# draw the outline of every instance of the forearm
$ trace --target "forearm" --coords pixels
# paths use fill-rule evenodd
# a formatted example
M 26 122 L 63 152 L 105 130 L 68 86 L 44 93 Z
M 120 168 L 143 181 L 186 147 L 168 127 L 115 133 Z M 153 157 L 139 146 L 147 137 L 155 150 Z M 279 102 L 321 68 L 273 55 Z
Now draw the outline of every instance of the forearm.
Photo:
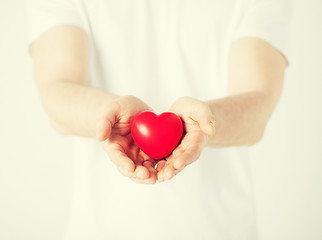
M 86 137 L 95 137 L 96 127 L 97 121 L 108 109 L 110 102 L 118 96 L 110 94 L 100 90 L 92 88 L 88 86 L 70 82 L 62 81 L 39 86 L 40 93 L 44 107 L 54 128 L 59 132 L 66 135 L 76 135 Z
M 258 142 L 263 135 L 268 120 L 272 113 L 277 101 L 269 95 L 259 92 L 251 92 L 247 93 L 241 94 L 220 99 L 209 101 L 207 103 L 210 107 L 213 113 L 216 124 L 215 126 L 216 132 L 214 136 L 209 137 L 208 146 L 217 148 L 222 147 L 239 146 L 252 145 Z

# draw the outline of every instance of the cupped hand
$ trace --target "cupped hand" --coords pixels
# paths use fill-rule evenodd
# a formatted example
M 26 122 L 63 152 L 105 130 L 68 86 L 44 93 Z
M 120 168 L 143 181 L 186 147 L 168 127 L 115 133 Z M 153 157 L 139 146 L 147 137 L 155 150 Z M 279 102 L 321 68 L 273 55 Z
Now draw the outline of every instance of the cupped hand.
M 107 111 L 98 122 L 96 136 L 97 140 L 103 141 L 103 147 L 109 157 L 116 166 L 120 173 L 138 183 L 145 184 L 154 184 L 157 179 L 157 170 L 155 169 L 156 161 L 148 157 L 145 153 L 141 151 L 135 143 L 131 135 L 131 124 L 132 120 L 136 114 L 146 110 L 152 110 L 148 105 L 136 97 L 127 95 L 117 98 L 108 104 Z
M 178 115 L 182 120 L 184 124 L 184 136 L 180 144 L 166 160 L 159 161 L 157 168 L 158 171 L 157 176 L 158 181 L 161 182 L 169 180 L 184 169 L 188 165 L 194 162 L 199 158 L 202 151 L 207 145 L 208 139 L 211 136 L 215 135 L 215 120 L 212 112 L 210 108 L 206 103 L 190 97 L 181 97 L 172 104 L 169 111 Z

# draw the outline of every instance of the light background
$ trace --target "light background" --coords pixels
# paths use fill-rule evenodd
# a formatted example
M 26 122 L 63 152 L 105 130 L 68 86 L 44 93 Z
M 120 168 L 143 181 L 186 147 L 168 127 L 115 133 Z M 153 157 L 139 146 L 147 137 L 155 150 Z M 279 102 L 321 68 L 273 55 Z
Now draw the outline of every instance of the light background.
M 285 85 L 281 100 L 268 125 L 264 139 L 251 150 L 253 166 L 260 235 L 261 240 L 305 240 L 322 240 L 322 84 L 322 0 L 295 0 L 293 22 L 291 34 L 291 63 L 287 73 Z M 70 139 L 59 135 L 52 129 L 42 108 L 35 84 L 32 77 L 31 63 L 26 50 L 25 0 L 0 0 L 0 240 L 45 240 L 61 239 L 66 221 L 70 188 L 71 153 L 68 147 Z

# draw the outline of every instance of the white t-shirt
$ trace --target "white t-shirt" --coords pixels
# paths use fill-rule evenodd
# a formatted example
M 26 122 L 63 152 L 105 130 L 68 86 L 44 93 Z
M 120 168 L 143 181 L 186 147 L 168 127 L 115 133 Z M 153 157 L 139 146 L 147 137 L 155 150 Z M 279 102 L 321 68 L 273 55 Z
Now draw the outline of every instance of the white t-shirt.
M 272 45 L 287 57 L 287 48 L 290 8 L 290 1 L 277 0 L 80 0 L 30 0 L 28 4 L 29 18 L 29 44 L 51 28 L 58 25 L 69 24 L 78 26 L 85 30 L 90 40 L 90 81 L 92 86 L 120 95 L 130 94 L 139 97 L 159 113 L 166 111 L 176 98 L 187 95 L 202 100 L 207 100 L 227 96 L 228 92 L 228 55 L 231 44 L 238 39 L 249 36 L 263 39 Z M 139 185 L 121 175 L 105 154 L 99 142 L 90 139 L 75 137 L 73 168 L 73 191 L 68 224 L 66 231 L 65 240 L 141 239 L 168 240 L 187 239 L 246 240 L 257 239 L 256 216 L 249 161 L 246 147 L 239 147 L 220 149 L 205 148 L 199 160 L 192 164 L 170 181 L 154 185 Z

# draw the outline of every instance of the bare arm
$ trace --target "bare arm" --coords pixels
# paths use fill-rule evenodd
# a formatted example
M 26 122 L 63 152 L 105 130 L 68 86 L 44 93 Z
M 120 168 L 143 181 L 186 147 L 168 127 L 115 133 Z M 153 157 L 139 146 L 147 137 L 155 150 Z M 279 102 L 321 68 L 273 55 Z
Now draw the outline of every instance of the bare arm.
M 110 157 L 110 159 L 117 167 L 121 174 L 129 178 L 138 183 L 153 184 L 156 182 L 156 171 L 154 167 L 156 163 L 153 161 L 144 161 L 149 159 L 134 143 L 130 134 L 130 126 L 132 118 L 138 113 L 145 110 L 151 110 L 149 106 L 134 96 L 119 96 L 93 88 L 89 86 L 88 71 L 88 41 L 86 33 L 78 27 L 65 25 L 52 28 L 39 38 L 35 42 L 31 47 L 31 55 L 33 59 L 35 77 L 44 107 L 54 128 L 60 133 L 68 135 L 76 135 L 86 137 L 96 137 L 98 141 L 103 141 L 102 145 L 104 149 Z
M 168 180 L 181 171 L 187 166 L 198 159 L 202 151 L 206 146 L 217 148 L 223 147 L 253 145 L 262 138 L 268 121 L 277 103 L 281 93 L 284 76 L 284 71 L 287 64 L 285 59 L 274 47 L 262 40 L 254 38 L 244 38 L 235 43 L 232 47 L 230 61 L 230 96 L 220 99 L 216 99 L 205 102 L 188 97 L 179 98 L 169 109 L 180 116 L 184 120 L 186 133 L 181 143 L 169 158 L 158 166 L 158 180 L 163 181 Z
M 258 142 L 262 138 L 268 121 L 276 105 L 281 94 L 284 76 L 284 71 L 287 63 L 284 57 L 274 48 L 263 40 L 252 38 L 245 38 L 232 45 L 230 61 L 230 96 L 226 98 L 209 101 L 208 103 L 214 115 L 216 123 L 216 132 L 215 136 L 210 137 L 208 144 L 213 147 L 220 147 L 244 145 L 252 145 Z
M 118 96 L 100 90 L 89 87 L 88 70 L 88 41 L 86 33 L 78 27 L 65 25 L 66 26 L 58 26 L 53 28 L 44 34 L 31 45 L 30 52 L 33 60 L 35 79 L 37 83 L 43 104 L 51 122 L 55 129 L 61 133 L 69 135 L 77 135 L 87 137 L 95 137 L 96 133 L 96 125 L 99 119 L 105 112 L 110 102 Z

